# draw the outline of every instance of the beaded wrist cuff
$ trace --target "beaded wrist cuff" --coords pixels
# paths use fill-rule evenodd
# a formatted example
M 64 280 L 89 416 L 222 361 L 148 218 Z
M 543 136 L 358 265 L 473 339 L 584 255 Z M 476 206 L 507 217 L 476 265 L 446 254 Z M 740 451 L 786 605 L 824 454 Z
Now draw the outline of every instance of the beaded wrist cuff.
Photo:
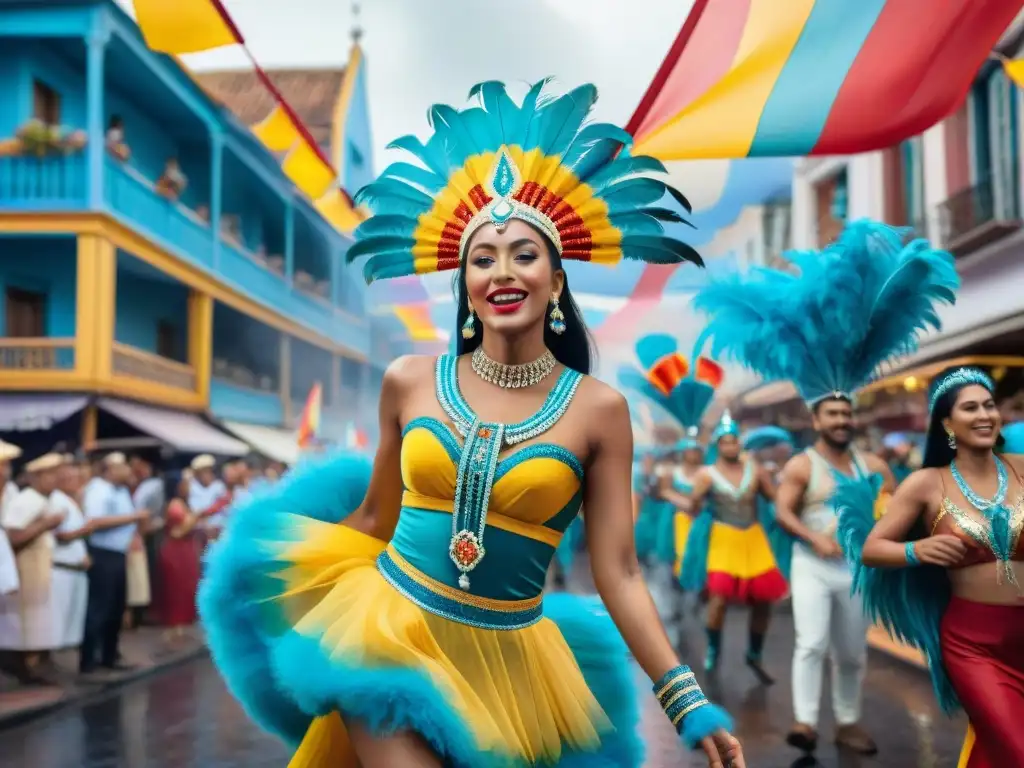
M 654 692 L 667 715 L 678 732 L 682 732 L 684 718 L 693 711 L 709 703 L 697 682 L 694 674 L 689 666 L 681 665 L 667 672 L 653 687 Z
M 914 546 L 916 542 L 908 541 L 905 545 L 905 556 L 908 565 L 920 565 L 920 561 L 916 554 Z

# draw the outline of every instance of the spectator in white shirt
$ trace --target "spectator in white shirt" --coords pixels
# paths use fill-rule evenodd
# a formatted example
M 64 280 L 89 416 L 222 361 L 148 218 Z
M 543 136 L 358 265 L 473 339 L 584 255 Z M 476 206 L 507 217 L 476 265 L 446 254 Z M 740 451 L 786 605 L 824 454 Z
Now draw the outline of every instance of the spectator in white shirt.
M 58 470 L 57 489 L 49 496 L 52 510 L 65 516 L 56 533 L 57 544 L 53 559 L 54 570 L 53 574 L 51 606 L 54 612 L 54 623 L 61 628 L 58 648 L 76 648 L 81 644 L 84 634 L 88 597 L 88 570 L 91 562 L 85 540 L 92 532 L 94 523 L 86 520 L 77 500 L 82 487 L 82 472 L 72 456 L 66 456 L 64 465 Z
M 0 597 L 17 591 L 19 584 L 15 556 L 7 534 L 2 525 L 5 510 L 18 493 L 18 488 L 10 479 L 10 462 L 20 457 L 22 452 L 20 448 L 12 444 L 0 440 Z
M 146 510 L 136 512 L 127 483 L 131 473 L 122 453 L 112 453 L 103 459 L 101 475 L 93 478 L 84 490 L 83 511 L 94 528 L 89 540 L 89 552 L 92 562 L 89 572 L 89 595 L 85 633 L 81 647 L 80 672 L 85 675 L 95 670 L 98 656 L 100 666 L 114 670 L 130 668 L 120 662 L 118 645 L 126 603 L 126 555 L 136 532 L 137 525 L 149 518 Z
M 16 495 L 13 501 L 5 506 L 0 524 L 8 531 L 16 557 L 20 585 L 18 593 L 0 599 L 0 649 L 16 652 L 19 660 L 16 673 L 23 683 L 50 683 L 41 672 L 51 651 L 59 646 L 59 630 L 52 620 L 53 611 L 50 605 L 55 541 L 52 531 L 61 524 L 64 515 L 52 513 L 48 497 L 55 488 L 58 468 L 64 461 L 60 454 L 50 453 L 36 459 L 26 466 L 29 484 Z
M 216 462 L 213 456 L 205 454 L 195 458 L 190 465 L 193 475 L 189 490 L 188 507 L 201 519 L 205 519 L 205 527 L 210 538 L 216 538 L 223 524 L 223 511 L 229 500 L 228 488 L 223 481 L 217 478 L 215 470 Z

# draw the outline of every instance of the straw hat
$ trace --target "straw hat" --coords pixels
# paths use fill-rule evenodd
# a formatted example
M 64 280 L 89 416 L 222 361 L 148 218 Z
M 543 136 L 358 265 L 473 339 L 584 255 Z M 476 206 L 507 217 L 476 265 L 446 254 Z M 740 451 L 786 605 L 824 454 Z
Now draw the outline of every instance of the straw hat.
M 105 466 L 109 467 L 123 465 L 127 463 L 124 453 L 120 452 L 114 452 L 105 456 L 102 461 Z
M 214 468 L 216 464 L 216 459 L 211 455 L 207 454 L 203 454 L 193 459 L 190 465 L 192 470 L 197 472 L 201 470 Z
M 12 461 L 20 457 L 23 451 L 17 446 L 6 442 L 0 439 L 0 461 Z
M 65 460 L 62 454 L 51 452 L 33 460 L 26 465 L 25 469 L 30 473 L 35 473 L 58 468 L 64 464 Z

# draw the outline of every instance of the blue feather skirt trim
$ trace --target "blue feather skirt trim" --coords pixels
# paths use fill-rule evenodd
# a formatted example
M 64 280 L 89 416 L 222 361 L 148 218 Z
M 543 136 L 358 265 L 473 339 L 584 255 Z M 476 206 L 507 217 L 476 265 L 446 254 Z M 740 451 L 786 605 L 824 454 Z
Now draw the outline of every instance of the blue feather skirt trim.
M 198 603 L 213 659 L 232 692 L 253 720 L 297 749 L 291 768 L 315 768 L 355 764 L 344 722 L 357 722 L 376 736 L 409 731 L 420 735 L 446 764 L 463 768 L 514 768 L 551 765 L 565 768 L 639 766 L 642 762 L 636 689 L 627 649 L 599 599 L 554 594 L 543 599 L 544 619 L 521 630 L 476 629 L 427 613 L 397 592 L 379 573 L 374 562 L 386 543 L 335 522 L 360 504 L 369 478 L 369 464 L 361 457 L 342 455 L 303 467 L 278 486 L 237 509 L 223 537 L 210 549 Z

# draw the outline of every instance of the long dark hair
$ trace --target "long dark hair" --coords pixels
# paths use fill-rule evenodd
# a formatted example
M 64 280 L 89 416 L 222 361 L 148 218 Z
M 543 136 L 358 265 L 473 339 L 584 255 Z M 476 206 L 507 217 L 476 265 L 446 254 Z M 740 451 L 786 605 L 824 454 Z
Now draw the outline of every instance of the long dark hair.
M 572 296 L 566 274 L 559 300 L 559 306 L 564 316 L 565 330 L 562 334 L 553 333 L 546 321 L 544 325 L 544 343 L 558 361 L 568 368 L 584 374 L 590 374 L 596 358 L 592 340 L 583 320 L 582 314 Z M 462 329 L 469 315 L 468 300 L 466 285 L 466 262 L 464 259 L 457 274 L 453 279 L 453 288 L 457 303 L 456 337 L 458 354 L 465 354 L 473 351 L 481 345 L 484 330 L 479 318 L 474 316 L 475 335 L 468 339 L 462 337 Z M 563 270 L 562 262 L 555 248 L 548 238 L 536 230 L 543 238 L 553 270 Z
M 942 422 L 951 415 L 960 392 L 966 387 L 979 382 L 966 382 L 949 388 L 938 398 L 930 413 L 922 466 L 928 468 L 948 467 L 956 456 L 956 452 L 949 444 L 949 439 Z M 931 392 L 951 373 L 957 370 L 961 370 L 963 366 L 954 366 L 944 370 L 934 378 L 932 388 L 929 392 L 929 403 L 931 400 Z M 1001 433 L 996 440 L 996 448 L 1000 448 L 1005 441 Z M 981 373 L 980 369 L 973 369 Z

